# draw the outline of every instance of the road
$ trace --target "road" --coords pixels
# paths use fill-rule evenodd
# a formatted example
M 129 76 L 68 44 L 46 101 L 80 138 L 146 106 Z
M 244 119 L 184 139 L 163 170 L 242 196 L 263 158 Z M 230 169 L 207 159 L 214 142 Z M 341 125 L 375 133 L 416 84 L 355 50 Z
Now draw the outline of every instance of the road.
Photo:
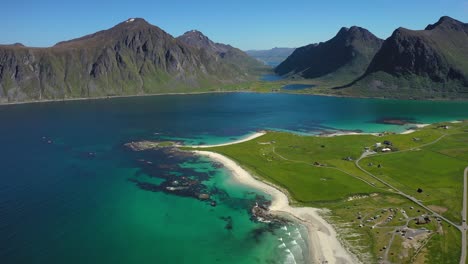
M 362 171 L 375 179 L 390 188 L 394 190 L 399 194 L 403 196 L 412 201 L 433 214 L 433 215 L 442 219 L 453 226 L 460 230 L 462 234 L 462 244 L 460 260 L 460 264 L 465 264 L 466 260 L 467 250 L 467 236 L 466 232 L 468 228 L 466 221 L 467 215 L 467 209 L 468 187 L 468 167 L 465 168 L 464 173 L 464 180 L 463 205 L 461 213 L 462 217 L 462 223 L 463 224 L 459 225 L 444 217 L 434 211 L 426 206 L 414 197 L 407 194 L 396 188 L 389 183 L 383 180 L 364 169 L 359 165 L 360 161 L 368 156 L 372 156 L 383 155 L 381 154 L 373 154 L 364 153 L 357 161 L 356 159 L 355 165 Z M 435 143 L 441 140 L 441 139 L 447 135 L 444 135 L 432 142 L 422 146 L 427 146 Z M 416 149 L 416 148 L 405 150 L 410 151 Z
M 464 171 L 464 181 L 463 202 L 463 206 L 461 214 L 462 214 L 462 231 L 461 229 L 462 235 L 462 251 L 460 260 L 460 264 L 465 264 L 466 258 L 467 240 L 467 236 L 466 232 L 468 227 L 466 222 L 467 214 L 467 194 L 468 188 L 467 183 L 468 171 L 468 167 L 466 167 Z
M 443 220 L 460 230 L 462 234 L 462 247 L 461 251 L 460 264 L 465 264 L 467 252 L 467 232 L 468 226 L 466 222 L 467 216 L 467 209 L 468 187 L 468 167 L 465 168 L 464 173 L 464 184 L 463 201 L 463 205 L 461 213 L 462 217 L 462 223 L 463 224 L 459 225 L 437 213 L 425 205 L 414 197 L 407 194 L 396 188 L 392 185 L 376 176 L 364 169 L 358 163 L 363 159 L 369 156 L 373 156 L 388 155 L 394 153 L 399 153 L 404 152 L 411 151 L 434 144 L 438 142 L 442 139 L 449 134 L 444 134 L 432 142 L 412 148 L 397 152 L 387 153 L 378 153 L 364 152 L 359 159 L 355 160 L 355 164 L 360 170 L 386 186 L 394 190 L 400 195 L 412 201 L 433 214 L 433 216 L 437 217 Z M 295 162 L 305 163 L 307 162 L 290 160 L 284 157 L 277 153 L 273 147 L 273 153 L 274 153 L 281 158 L 288 161 Z M 363 181 L 368 184 L 373 185 L 367 181 L 358 177 L 356 177 L 342 170 L 337 169 L 345 173 Z M 388 253 L 389 248 L 385 251 Z
M 394 190 L 399 194 L 412 201 L 433 214 L 435 216 L 442 219 L 448 223 L 452 225 L 461 231 L 463 230 L 462 226 L 461 226 L 446 218 L 431 209 L 419 201 L 418 199 L 403 192 L 389 183 L 383 180 L 364 169 L 359 165 L 359 161 L 364 158 L 366 157 L 366 155 L 362 155 L 357 161 L 356 159 L 355 165 L 362 171 L 372 177 L 386 186 Z

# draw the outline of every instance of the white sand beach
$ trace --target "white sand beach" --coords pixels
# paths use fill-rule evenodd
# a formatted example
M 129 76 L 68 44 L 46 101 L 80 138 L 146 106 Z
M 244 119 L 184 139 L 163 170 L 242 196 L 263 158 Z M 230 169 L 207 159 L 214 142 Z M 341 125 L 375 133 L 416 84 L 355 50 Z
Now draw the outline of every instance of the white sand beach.
M 329 137 L 341 136 L 352 135 L 370 135 L 377 136 L 380 134 L 378 133 L 374 133 L 358 132 L 354 132 L 348 131 L 350 132 L 344 131 L 340 131 L 342 132 L 336 132 L 328 134 L 320 135 L 318 136 Z
M 198 155 L 202 155 L 208 157 L 213 160 L 222 163 L 231 172 L 235 180 L 242 184 L 250 186 L 260 190 L 272 196 L 272 204 L 269 209 L 273 212 L 289 214 L 298 220 L 308 228 L 309 234 L 309 252 L 311 252 L 310 259 L 312 263 L 358 263 L 357 258 L 349 253 L 338 240 L 336 232 L 331 225 L 324 220 L 318 213 L 320 209 L 305 207 L 293 207 L 289 205 L 289 201 L 287 195 L 275 187 L 259 180 L 255 179 L 253 176 L 234 161 L 220 154 L 207 151 L 192 151 Z
M 423 128 L 430 125 L 431 124 L 414 124 L 414 127 L 418 128 L 416 129 L 409 129 L 405 131 L 400 133 L 401 134 L 409 134 L 414 132 L 418 130 L 417 129 Z
M 264 131 L 260 131 L 253 134 L 235 141 L 231 141 L 226 143 L 210 145 L 183 145 L 183 147 L 196 148 L 207 148 L 224 146 L 236 144 L 244 142 L 257 138 L 266 134 L 266 132 Z

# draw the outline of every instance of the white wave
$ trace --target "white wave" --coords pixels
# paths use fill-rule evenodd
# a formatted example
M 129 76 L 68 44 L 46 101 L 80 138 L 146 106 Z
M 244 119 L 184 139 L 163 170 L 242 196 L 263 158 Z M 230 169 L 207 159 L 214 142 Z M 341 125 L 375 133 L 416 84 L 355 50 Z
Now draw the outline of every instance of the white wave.
M 287 231 L 288 230 L 286 226 L 282 226 L 284 227 L 281 227 L 281 229 Z
M 286 244 L 284 243 L 281 244 L 277 247 L 282 248 L 286 248 Z
M 297 264 L 296 260 L 294 256 L 289 249 L 284 250 L 289 253 L 287 255 L 284 263 L 291 264 Z

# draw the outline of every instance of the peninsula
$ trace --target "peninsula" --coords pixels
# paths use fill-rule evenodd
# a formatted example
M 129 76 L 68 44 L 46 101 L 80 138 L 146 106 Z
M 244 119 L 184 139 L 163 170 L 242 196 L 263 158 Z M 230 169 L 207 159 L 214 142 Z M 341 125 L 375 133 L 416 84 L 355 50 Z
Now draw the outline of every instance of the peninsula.
M 228 168 L 236 180 L 259 189 L 271 195 L 273 199 L 270 211 L 274 213 L 288 213 L 308 227 L 311 259 L 331 263 L 373 263 L 380 261 L 387 263 L 464 263 L 466 247 L 465 224 L 465 209 L 463 179 L 468 160 L 468 121 L 458 121 L 422 126 L 402 134 L 382 133 L 374 135 L 360 134 L 333 136 L 306 136 L 270 131 L 263 135 L 258 134 L 250 140 L 215 146 L 204 146 L 203 150 L 192 150 L 198 155 L 204 155 Z

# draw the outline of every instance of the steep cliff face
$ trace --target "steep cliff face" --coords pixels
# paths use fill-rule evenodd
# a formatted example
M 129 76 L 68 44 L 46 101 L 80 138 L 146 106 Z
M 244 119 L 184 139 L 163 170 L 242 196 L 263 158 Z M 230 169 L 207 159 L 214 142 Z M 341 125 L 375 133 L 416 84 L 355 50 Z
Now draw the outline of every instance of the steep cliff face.
M 282 75 L 298 75 L 305 78 L 316 78 L 335 74 L 339 72 L 346 73 L 348 78 L 355 78 L 363 74 L 367 68 L 372 58 L 380 47 L 383 41 L 375 36 L 367 30 L 359 27 L 352 27 L 350 28 L 342 28 L 335 37 L 325 42 L 317 44 L 312 44 L 298 48 L 283 62 L 274 69 L 276 73 Z
M 374 72 L 383 71 L 390 74 L 398 76 L 413 74 L 420 76 L 428 77 L 436 82 L 442 82 L 453 78 L 462 79 L 467 76 L 468 62 L 468 27 L 467 25 L 448 17 L 442 17 L 436 24 L 428 26 L 425 30 L 415 31 L 402 28 L 395 30 L 391 37 L 386 40 L 381 49 L 376 55 L 369 67 L 366 73 L 369 74 Z
M 30 48 L 20 45 L 0 46 L 0 101 L 19 101 L 81 97 L 141 94 L 149 93 L 197 90 L 220 84 L 241 82 L 253 78 L 251 69 L 240 66 L 234 66 L 221 60 L 209 50 L 196 48 L 174 38 L 159 28 L 149 24 L 144 19 L 129 19 L 110 29 L 68 41 L 61 42 L 50 48 Z
M 389 94 L 389 90 L 398 95 L 399 91 L 412 97 L 435 97 L 446 96 L 455 97 L 459 94 L 464 94 L 468 92 L 468 25 L 449 17 L 442 17 L 437 23 L 428 26 L 423 30 L 411 30 L 403 28 L 399 28 L 383 43 L 382 47 L 371 62 L 365 74 L 356 81 L 345 87 L 359 87 L 360 91 L 370 95 L 374 92 Z

